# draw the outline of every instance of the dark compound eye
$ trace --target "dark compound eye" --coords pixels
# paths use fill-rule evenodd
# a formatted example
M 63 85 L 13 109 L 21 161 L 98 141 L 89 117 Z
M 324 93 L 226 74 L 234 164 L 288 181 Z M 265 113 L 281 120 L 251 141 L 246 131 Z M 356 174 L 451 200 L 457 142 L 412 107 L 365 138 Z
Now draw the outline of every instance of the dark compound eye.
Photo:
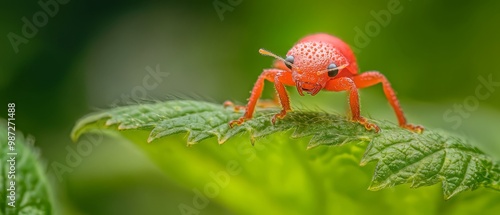
M 327 71 L 328 69 L 328 76 L 330 77 L 334 77 L 338 74 L 339 70 L 337 69 L 337 65 L 334 63 L 332 63 L 328 66 Z
M 292 56 L 286 56 L 285 61 L 291 64 L 295 63 L 294 62 L 294 57 Z M 290 69 L 292 69 L 291 65 L 287 64 L 285 65 Z

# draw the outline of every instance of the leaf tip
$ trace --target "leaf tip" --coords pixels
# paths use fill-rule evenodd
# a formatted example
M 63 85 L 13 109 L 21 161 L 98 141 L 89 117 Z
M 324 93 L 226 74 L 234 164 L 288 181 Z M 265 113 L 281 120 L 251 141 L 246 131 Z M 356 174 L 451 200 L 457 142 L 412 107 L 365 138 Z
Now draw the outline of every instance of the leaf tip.
M 76 124 L 73 128 L 70 134 L 70 138 L 72 142 L 77 142 L 81 135 L 86 132 L 88 124 L 84 123 L 83 123 L 80 121 L 76 123 Z
M 383 188 L 373 186 L 369 186 L 367 189 L 367 190 L 372 191 L 378 191 L 382 189 Z
M 389 183 L 390 182 L 385 182 L 381 183 L 376 181 L 372 181 L 369 187 L 368 186 L 368 190 L 373 191 L 378 191 L 384 189 L 384 188 L 394 186 Z
M 128 127 L 122 124 L 119 124 L 117 128 L 119 130 L 126 130 L 127 128 Z M 108 126 L 109 126 L 107 122 L 105 125 Z
M 147 138 L 147 142 L 148 144 L 155 140 L 156 138 L 152 136 L 150 136 Z
M 319 145 L 315 144 L 308 144 L 306 148 L 306 150 L 309 150 L 317 147 Z
M 104 125 L 106 126 L 110 126 L 114 124 L 114 122 L 110 119 L 109 119 L 105 121 Z
M 360 163 L 359 164 L 360 166 L 364 166 L 370 161 L 364 160 L 366 159 L 361 159 Z
M 72 142 L 77 142 L 77 141 L 79 138 L 81 134 L 82 133 L 78 132 L 77 127 L 74 127 L 70 134 L 70 138 Z

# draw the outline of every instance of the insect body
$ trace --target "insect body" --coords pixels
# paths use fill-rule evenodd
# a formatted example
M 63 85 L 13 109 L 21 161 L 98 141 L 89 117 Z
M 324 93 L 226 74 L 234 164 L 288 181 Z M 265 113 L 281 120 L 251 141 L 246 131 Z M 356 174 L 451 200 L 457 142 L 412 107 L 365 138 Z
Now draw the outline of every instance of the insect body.
M 230 126 L 242 124 L 246 120 L 251 119 L 258 100 L 261 95 L 265 80 L 273 82 L 282 107 L 282 111 L 273 116 L 272 123 L 274 124 L 277 119 L 284 118 L 287 112 L 291 110 L 288 96 L 284 86 L 295 86 L 302 97 L 306 93 L 313 96 L 323 89 L 329 91 L 347 91 L 349 95 L 349 103 L 352 116 L 352 120 L 364 125 L 367 130 L 374 130 L 377 132 L 381 129 L 375 124 L 371 123 L 366 119 L 360 115 L 360 110 L 358 89 L 368 87 L 382 82 L 383 90 L 398 119 L 400 126 L 415 132 L 420 133 L 424 131 L 422 126 L 408 124 L 394 91 L 385 76 L 376 71 L 371 71 L 358 74 L 358 68 L 354 54 L 348 45 L 338 38 L 327 34 L 320 33 L 304 37 L 291 48 L 284 59 L 272 53 L 262 49 L 258 50 L 261 54 L 273 57 L 277 59 L 274 64 L 274 68 L 264 70 L 256 81 L 247 105 L 245 114 L 237 120 L 231 121 Z

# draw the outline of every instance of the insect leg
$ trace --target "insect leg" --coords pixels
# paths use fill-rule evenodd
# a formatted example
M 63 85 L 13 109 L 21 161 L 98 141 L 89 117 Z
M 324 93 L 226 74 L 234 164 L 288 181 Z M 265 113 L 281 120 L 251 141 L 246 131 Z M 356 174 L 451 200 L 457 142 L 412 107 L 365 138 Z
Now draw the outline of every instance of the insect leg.
M 289 99 L 283 84 L 290 85 L 294 85 L 294 83 L 290 72 L 285 71 L 278 69 L 265 69 L 261 74 L 254 85 L 249 99 L 246 107 L 246 111 L 244 115 L 238 119 L 234 120 L 229 123 L 231 127 L 235 125 L 241 124 L 245 121 L 252 118 L 256 105 L 262 93 L 264 85 L 264 79 L 274 83 L 277 92 L 283 109 L 282 111 L 273 117 L 273 124 L 276 118 L 282 118 L 286 115 L 286 111 L 290 109 Z
M 358 122 L 363 125 L 364 125 L 367 130 L 371 130 L 373 129 L 377 132 L 381 129 L 375 124 L 368 122 L 368 120 L 360 115 L 359 95 L 357 87 L 355 83 L 351 78 L 347 77 L 342 77 L 335 79 L 331 80 L 326 84 L 325 89 L 332 91 L 347 91 L 349 94 L 349 103 L 352 115 L 352 120 Z
M 390 83 L 384 75 L 379 72 L 375 71 L 371 71 L 362 73 L 353 77 L 354 82 L 358 88 L 364 88 L 372 86 L 379 83 L 382 83 L 383 90 L 386 97 L 396 114 L 400 126 L 410 130 L 418 133 L 422 133 L 424 129 L 422 126 L 416 125 L 408 124 L 398 100 L 394 91 Z

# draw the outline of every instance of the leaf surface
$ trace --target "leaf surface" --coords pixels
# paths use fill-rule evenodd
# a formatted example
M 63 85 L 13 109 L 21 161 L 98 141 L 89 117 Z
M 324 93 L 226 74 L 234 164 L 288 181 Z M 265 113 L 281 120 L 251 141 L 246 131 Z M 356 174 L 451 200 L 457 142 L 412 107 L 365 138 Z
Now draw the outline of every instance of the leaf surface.
M 75 126 L 71 135 L 72 139 L 76 141 L 81 134 L 96 129 L 124 131 L 133 130 L 143 130 L 149 132 L 146 142 L 150 143 L 177 133 L 187 133 L 187 144 L 192 145 L 209 138 L 215 137 L 220 145 L 236 135 L 247 132 L 252 143 L 260 138 L 277 133 L 290 132 L 290 138 L 310 138 L 307 148 L 311 149 L 320 146 L 341 146 L 346 144 L 367 143 L 366 150 L 361 160 L 361 165 L 365 165 L 370 162 L 377 162 L 369 190 L 377 190 L 401 184 L 409 183 L 413 187 L 427 186 L 442 182 L 444 198 L 448 199 L 456 194 L 466 190 L 484 187 L 500 190 L 500 169 L 498 163 L 477 148 L 472 146 L 466 139 L 442 132 L 426 130 L 423 134 L 416 134 L 385 121 L 374 121 L 383 129 L 378 133 L 369 132 L 362 126 L 348 120 L 344 116 L 322 112 L 304 111 L 289 112 L 285 118 L 272 125 L 270 119 L 280 109 L 271 108 L 257 109 L 254 118 L 234 128 L 228 127 L 228 122 L 239 117 L 243 114 L 236 112 L 231 108 L 225 108 L 221 105 L 197 101 L 184 101 L 180 100 L 120 107 L 88 115 L 80 120 Z

